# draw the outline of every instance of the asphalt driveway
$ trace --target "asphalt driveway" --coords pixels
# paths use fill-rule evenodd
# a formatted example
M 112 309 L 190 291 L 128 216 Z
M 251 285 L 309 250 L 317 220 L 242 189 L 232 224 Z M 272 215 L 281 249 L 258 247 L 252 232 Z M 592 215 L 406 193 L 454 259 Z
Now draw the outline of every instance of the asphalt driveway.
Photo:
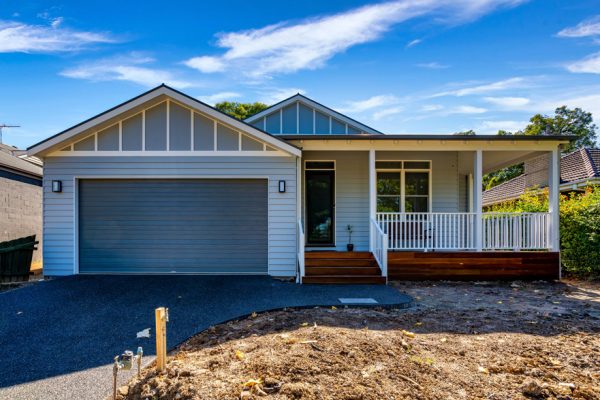
M 0 293 L 0 360 L 2 367 L 0 378 L 0 398 L 22 399 L 103 398 L 110 394 L 112 382 L 112 358 L 126 349 L 134 350 L 141 345 L 146 355 L 154 356 L 154 308 L 162 306 L 169 307 L 168 344 L 170 349 L 194 334 L 216 324 L 256 312 L 287 307 L 341 306 L 340 298 L 372 298 L 381 306 L 407 307 L 412 299 L 389 286 L 353 285 L 300 285 L 282 282 L 262 276 L 73 276 L 43 282 L 16 290 Z M 138 339 L 136 333 L 151 327 L 151 337 Z

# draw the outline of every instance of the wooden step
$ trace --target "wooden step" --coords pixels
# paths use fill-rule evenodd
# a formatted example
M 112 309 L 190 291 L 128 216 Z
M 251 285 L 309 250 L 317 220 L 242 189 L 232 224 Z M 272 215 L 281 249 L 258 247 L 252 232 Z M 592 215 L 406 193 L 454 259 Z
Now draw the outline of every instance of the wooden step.
M 344 275 L 346 276 L 336 275 L 333 276 L 329 275 L 321 275 L 319 276 L 305 276 L 302 280 L 304 284 L 386 284 L 386 279 L 379 275 Z
M 373 259 L 373 256 L 371 252 L 358 252 L 360 251 L 354 252 L 332 251 L 305 251 L 305 259 L 324 259 L 328 258 L 341 259 L 348 259 L 346 258 L 355 259 Z
M 305 259 L 305 267 L 367 267 L 365 268 L 376 266 L 378 265 L 374 259 L 318 259 L 314 258 L 312 259 Z
M 306 276 L 316 276 L 327 275 L 331 276 L 336 275 L 346 276 L 347 275 L 373 275 L 375 276 L 380 275 L 380 271 L 379 267 L 375 266 L 371 267 L 341 267 L 319 266 L 316 267 L 312 266 L 305 269 Z

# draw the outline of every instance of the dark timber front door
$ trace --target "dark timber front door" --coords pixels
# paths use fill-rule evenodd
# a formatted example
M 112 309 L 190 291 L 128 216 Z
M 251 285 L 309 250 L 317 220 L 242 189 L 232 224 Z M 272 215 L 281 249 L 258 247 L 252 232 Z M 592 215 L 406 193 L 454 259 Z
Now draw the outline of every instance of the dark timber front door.
M 335 199 L 334 187 L 335 171 L 331 170 L 306 170 L 306 225 L 307 244 L 312 245 L 324 245 L 322 246 L 334 245 L 334 197 Z

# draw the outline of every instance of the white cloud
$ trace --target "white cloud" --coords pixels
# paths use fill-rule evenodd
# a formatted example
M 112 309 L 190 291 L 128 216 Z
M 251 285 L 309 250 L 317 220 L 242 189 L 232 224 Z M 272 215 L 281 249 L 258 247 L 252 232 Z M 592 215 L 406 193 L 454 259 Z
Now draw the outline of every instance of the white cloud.
M 449 65 L 441 64 L 438 62 L 430 62 L 428 63 L 423 63 L 417 64 L 415 65 L 422 68 L 433 69 L 444 69 L 449 68 Z
M 406 48 L 409 48 L 417 45 L 418 44 L 422 43 L 422 39 L 416 39 L 407 43 Z
M 64 21 L 64 18 L 62 17 L 57 17 L 51 21 L 51 27 L 55 29 L 59 27 Z
M 405 108 L 399 106 L 395 107 L 388 108 L 375 112 L 372 117 L 373 120 L 377 121 L 389 116 L 397 114 L 402 112 Z
M 591 112 L 596 123 L 600 123 L 600 93 L 600 87 L 594 87 L 589 89 L 593 94 L 585 94 L 573 97 L 565 97 L 545 98 L 544 100 L 534 104 L 534 112 L 551 113 L 558 107 L 565 105 L 570 108 L 574 108 L 578 107 L 587 112 Z
M 156 86 L 162 83 L 181 89 L 194 86 L 191 82 L 175 78 L 171 72 L 164 70 L 151 68 L 143 65 L 149 64 L 155 61 L 154 59 L 137 55 L 131 55 L 126 57 L 119 57 L 91 62 L 72 68 L 61 71 L 60 75 L 71 78 L 78 79 L 83 79 L 93 81 L 110 81 L 115 80 L 132 82 L 144 86 L 149 87 Z
M 600 36 L 600 15 L 591 18 L 583 21 L 577 25 L 573 27 L 565 28 L 556 34 L 560 37 L 574 38 L 579 37 Z
M 527 121 L 505 120 L 495 120 L 491 121 L 483 121 L 480 125 L 475 128 L 475 131 L 482 134 L 496 134 L 499 130 L 503 130 L 511 132 L 522 130 L 528 123 Z
M 217 46 L 226 50 L 222 55 L 214 56 L 201 55 L 185 61 L 186 65 L 205 73 L 231 70 L 242 71 L 248 76 L 255 78 L 262 78 L 281 73 L 290 73 L 305 69 L 315 69 L 323 67 L 329 59 L 353 46 L 377 40 L 394 25 L 419 16 L 430 15 L 437 17 L 438 21 L 454 24 L 469 21 L 488 13 L 499 7 L 510 7 L 519 5 L 527 0 L 396 0 L 369 5 L 336 14 L 308 19 L 295 23 L 284 22 L 256 29 L 218 34 Z
M 204 73 L 208 73 L 221 72 L 226 68 L 226 64 L 217 57 L 203 56 L 195 57 L 184 62 L 184 64 L 191 68 L 196 69 Z
M 63 19 L 59 17 L 52 20 L 50 26 L 40 25 L 30 25 L 18 22 L 0 21 L 0 53 L 11 53 L 13 52 L 34 53 L 74 52 L 94 44 L 109 43 L 114 43 L 118 41 L 109 34 L 84 31 L 78 31 L 61 27 Z
M 487 112 L 487 109 L 480 107 L 473 106 L 467 105 L 461 105 L 451 109 L 446 112 L 447 115 L 452 114 L 479 114 Z
M 570 72 L 577 73 L 587 73 L 600 74 L 600 52 L 597 52 L 579 61 L 574 62 L 566 66 Z
M 204 102 L 209 104 L 213 104 L 213 105 L 220 102 L 237 98 L 241 97 L 241 94 L 240 94 L 236 92 L 219 92 L 221 93 L 216 93 L 211 95 L 203 96 L 199 96 L 200 100 Z
M 438 111 L 444 109 L 444 107 L 443 105 L 435 104 L 428 104 L 430 105 L 425 105 L 421 107 L 421 111 L 426 112 Z
M 354 101 L 348 101 L 345 106 L 336 108 L 339 112 L 348 113 L 357 113 L 376 108 L 384 106 L 387 106 L 398 103 L 399 99 L 392 95 L 376 95 L 364 100 Z
M 478 94 L 482 94 L 492 92 L 525 87 L 529 84 L 525 78 L 518 77 L 511 78 L 491 83 L 462 88 L 456 90 L 446 91 L 435 94 L 429 97 L 457 96 L 459 97 Z
M 505 108 L 517 108 L 522 107 L 530 103 L 530 99 L 523 97 L 484 97 L 484 100 L 489 103 Z
M 277 103 L 294 95 L 299 94 L 306 94 L 305 90 L 299 88 L 295 88 L 265 88 L 258 92 L 259 97 L 259 101 L 264 103 L 270 105 Z

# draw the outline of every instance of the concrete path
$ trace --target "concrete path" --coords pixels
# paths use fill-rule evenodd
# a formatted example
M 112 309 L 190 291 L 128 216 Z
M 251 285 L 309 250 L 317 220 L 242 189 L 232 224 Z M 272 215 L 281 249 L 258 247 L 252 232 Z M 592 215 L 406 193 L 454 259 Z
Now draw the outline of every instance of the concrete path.
M 80 275 L 51 280 L 0 294 L 0 363 L 2 370 L 0 377 L 0 399 L 103 399 L 111 393 L 112 381 L 112 358 L 126 349 L 134 350 L 141 345 L 151 361 L 154 352 L 154 308 L 162 306 L 169 307 L 168 342 L 170 349 L 196 333 L 216 324 L 256 312 L 288 307 L 341 306 L 339 298 L 373 298 L 379 306 L 408 307 L 412 299 L 389 286 L 353 285 L 302 285 L 280 282 L 265 276 L 88 276 Z M 137 339 L 135 333 L 151 327 L 151 338 Z M 129 374 L 122 374 L 120 381 L 125 381 Z

